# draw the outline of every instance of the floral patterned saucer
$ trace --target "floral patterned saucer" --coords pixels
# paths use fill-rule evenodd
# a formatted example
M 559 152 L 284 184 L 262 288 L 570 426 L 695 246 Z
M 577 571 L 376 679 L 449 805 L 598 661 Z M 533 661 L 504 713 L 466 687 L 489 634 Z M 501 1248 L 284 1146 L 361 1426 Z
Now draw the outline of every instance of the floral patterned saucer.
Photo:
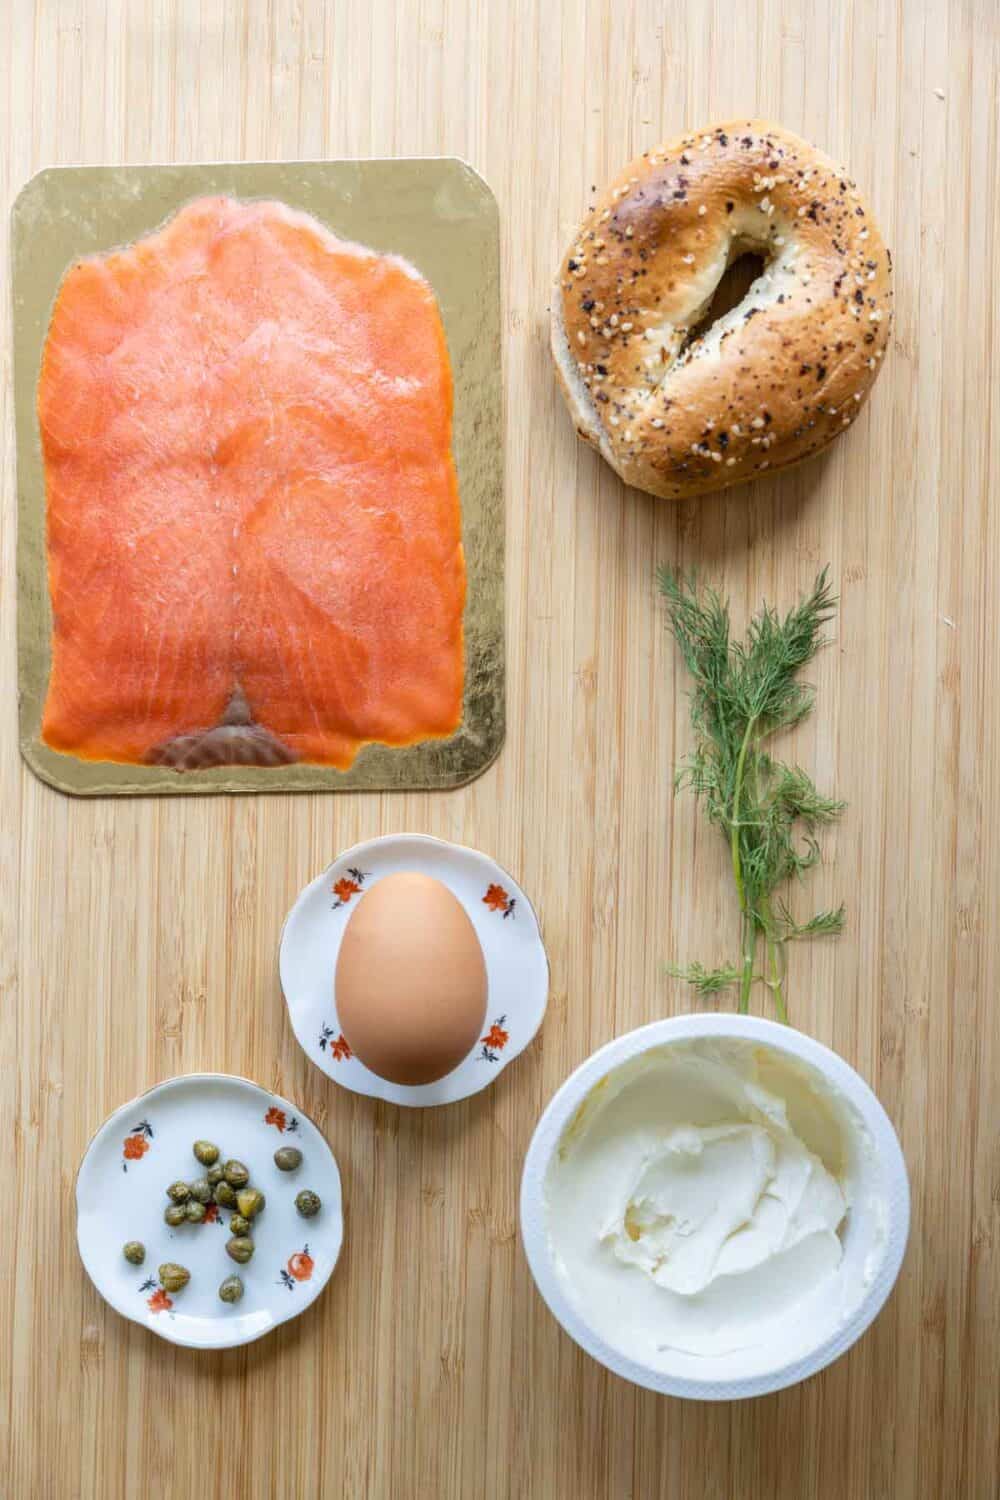
M 189 1074 L 161 1083 L 113 1113 L 90 1142 L 77 1176 L 77 1238 L 82 1261 L 97 1290 L 115 1310 L 171 1342 L 189 1347 L 219 1349 L 250 1343 L 313 1304 L 333 1273 L 344 1238 L 339 1167 L 319 1129 L 296 1106 L 244 1079 L 223 1074 Z M 265 1192 L 266 1206 L 254 1223 L 255 1256 L 245 1265 L 236 1265 L 225 1252 L 230 1214 L 211 1203 L 204 1223 L 171 1228 L 163 1220 L 167 1186 L 178 1179 L 189 1181 L 205 1173 L 191 1152 L 194 1140 L 214 1140 L 225 1157 L 235 1157 L 249 1166 L 252 1184 Z M 180 1262 L 192 1275 L 183 1291 L 169 1295 L 159 1284 L 156 1269 L 164 1262 Z M 295 1145 L 302 1153 L 303 1161 L 295 1172 L 279 1172 L 272 1157 L 280 1145 Z M 300 1217 L 293 1200 L 303 1187 L 318 1193 L 323 1207 L 313 1219 Z M 246 1287 L 241 1302 L 226 1305 L 217 1296 L 221 1281 L 237 1273 Z M 139 1267 L 124 1260 L 123 1244 L 138 1239 L 147 1251 Z
M 428 1106 L 458 1101 L 486 1087 L 533 1039 L 545 1014 L 550 973 L 537 919 L 523 891 L 499 865 L 478 851 L 422 835 L 404 834 L 377 838 L 348 850 L 302 892 L 285 921 L 279 952 L 280 978 L 293 1029 L 307 1055 L 334 1080 L 350 1090 L 408 1106 Z M 442 881 L 463 905 L 481 942 L 487 970 L 488 1008 L 484 1033 L 468 1056 L 446 1077 L 425 1086 L 403 1086 L 379 1078 L 354 1057 L 337 1019 L 334 976 L 340 943 L 355 900 L 383 876 L 402 871 L 418 871 Z

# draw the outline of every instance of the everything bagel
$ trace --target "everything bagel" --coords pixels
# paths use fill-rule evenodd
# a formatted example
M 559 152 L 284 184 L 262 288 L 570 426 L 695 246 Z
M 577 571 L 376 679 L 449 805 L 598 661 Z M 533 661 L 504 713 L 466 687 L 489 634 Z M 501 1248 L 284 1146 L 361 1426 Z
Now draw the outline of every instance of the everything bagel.
M 552 347 L 563 390 L 581 437 L 594 445 L 625 482 L 661 497 L 685 498 L 725 487 L 798 462 L 821 450 L 853 422 L 879 373 L 891 325 L 891 261 L 878 227 L 852 181 L 810 144 L 764 121 L 739 121 L 683 137 L 634 160 L 596 203 L 562 262 L 552 303 Z M 699 328 L 727 267 L 748 252 L 761 257 L 764 267 L 739 304 L 706 327 Z

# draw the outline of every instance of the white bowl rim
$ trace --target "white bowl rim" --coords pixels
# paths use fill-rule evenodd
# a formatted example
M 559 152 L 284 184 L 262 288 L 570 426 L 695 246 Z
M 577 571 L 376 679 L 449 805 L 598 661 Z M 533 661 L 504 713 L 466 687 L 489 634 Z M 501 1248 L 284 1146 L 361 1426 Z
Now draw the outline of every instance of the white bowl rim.
M 309 1311 L 325 1290 L 335 1272 L 343 1250 L 344 1230 L 343 1203 L 343 1184 L 338 1161 L 323 1131 L 309 1113 L 290 1100 L 244 1075 L 208 1070 L 195 1070 L 161 1079 L 110 1112 L 92 1133 L 80 1158 L 74 1181 L 77 1250 L 81 1261 L 96 1291 L 109 1306 L 122 1317 L 169 1343 L 179 1347 L 216 1352 L 243 1347 L 266 1336 L 282 1324 Z M 334 1231 L 335 1246 L 329 1270 L 314 1296 L 306 1305 L 292 1310 L 256 1331 L 216 1344 L 206 1344 L 171 1331 L 168 1325 L 152 1324 L 139 1313 L 138 1309 L 113 1296 L 100 1282 L 98 1269 L 91 1266 L 81 1240 L 81 1200 L 80 1179 L 95 1144 L 116 1121 L 132 1115 L 141 1102 L 171 1087 L 192 1082 L 234 1084 L 246 1086 L 272 1102 L 307 1120 L 326 1147 L 338 1188 L 337 1210 Z
M 536 1126 L 525 1158 L 520 1193 L 520 1227 L 526 1258 L 540 1295 L 565 1332 L 600 1364 L 637 1385 L 664 1394 L 702 1400 L 735 1400 L 767 1394 L 800 1382 L 828 1366 L 856 1342 L 878 1315 L 893 1289 L 905 1254 L 910 1222 L 910 1191 L 905 1161 L 896 1131 L 877 1096 L 850 1064 L 825 1045 L 787 1025 L 759 1017 L 712 1013 L 687 1014 L 654 1021 L 607 1042 L 579 1065 L 554 1094 Z M 755 1041 L 810 1064 L 856 1107 L 873 1139 L 876 1155 L 886 1176 L 886 1248 L 877 1271 L 861 1302 L 843 1325 L 806 1354 L 761 1374 L 733 1379 L 693 1379 L 653 1369 L 612 1347 L 586 1323 L 565 1292 L 554 1265 L 548 1239 L 544 1195 L 547 1169 L 564 1129 L 584 1098 L 601 1078 L 637 1055 L 667 1043 L 710 1037 Z

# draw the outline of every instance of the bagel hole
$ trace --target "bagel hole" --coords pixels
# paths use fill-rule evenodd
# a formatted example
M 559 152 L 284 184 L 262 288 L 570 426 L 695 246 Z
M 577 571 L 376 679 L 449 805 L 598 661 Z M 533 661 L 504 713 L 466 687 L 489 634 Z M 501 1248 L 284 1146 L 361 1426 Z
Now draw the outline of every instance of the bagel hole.
M 767 261 L 763 255 L 752 250 L 745 250 L 725 270 L 707 307 L 701 318 L 689 330 L 682 346 L 682 353 L 698 340 L 703 337 L 716 322 L 737 307 L 746 295 L 753 283 L 764 271 Z

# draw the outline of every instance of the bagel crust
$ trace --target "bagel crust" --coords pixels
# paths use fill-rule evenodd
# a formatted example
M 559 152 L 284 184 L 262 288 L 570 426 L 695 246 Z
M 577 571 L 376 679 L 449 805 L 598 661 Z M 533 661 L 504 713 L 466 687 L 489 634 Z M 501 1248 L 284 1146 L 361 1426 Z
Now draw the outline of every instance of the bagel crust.
M 596 203 L 562 262 L 552 302 L 552 347 L 562 387 L 581 437 L 594 445 L 626 483 L 667 499 L 701 495 L 801 461 L 823 449 L 855 420 L 881 368 L 892 322 L 891 260 L 873 217 L 853 182 L 816 148 L 766 121 L 736 121 L 682 137 L 633 161 Z M 765 266 L 739 305 L 704 329 L 698 329 L 727 266 L 748 251 L 762 257 Z

